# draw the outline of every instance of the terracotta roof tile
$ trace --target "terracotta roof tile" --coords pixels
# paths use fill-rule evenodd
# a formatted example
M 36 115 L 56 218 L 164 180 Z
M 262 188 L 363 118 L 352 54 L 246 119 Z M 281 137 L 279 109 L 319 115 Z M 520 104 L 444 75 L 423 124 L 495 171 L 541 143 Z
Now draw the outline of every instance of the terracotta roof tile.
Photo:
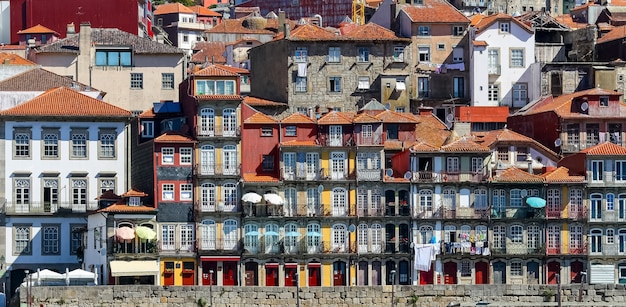
M 132 188 L 125 193 L 120 196 L 123 197 L 145 197 L 149 195 L 147 194 L 142 191 L 137 190 L 137 189 Z
M 543 177 L 537 175 L 531 174 L 527 171 L 525 171 L 515 167 L 510 167 L 498 175 L 497 175 L 491 180 L 494 182 L 501 182 L 524 183 L 540 183 L 544 182 Z
M 193 73 L 194 76 L 204 76 L 219 77 L 223 77 L 227 76 L 236 77 L 240 75 L 232 69 L 232 67 L 220 64 L 212 64 Z
M 191 62 L 196 64 L 207 63 L 225 64 L 227 62 L 225 54 L 226 54 L 226 43 L 222 42 L 197 42 L 195 46 L 194 45 L 194 50 L 199 50 L 192 55 Z
M 316 122 L 315 120 L 301 113 L 297 112 L 288 116 L 280 121 L 281 123 L 286 124 L 315 124 Z
M 153 14 L 156 15 L 160 15 L 176 13 L 192 14 L 196 13 L 192 9 L 185 6 L 179 3 L 168 3 L 156 6 L 156 9 Z
M 595 88 L 587 90 L 563 95 L 556 97 L 550 96 L 540 100 L 530 106 L 525 110 L 518 113 L 527 115 L 532 114 L 537 114 L 547 112 L 556 112 L 561 117 L 566 118 L 583 117 L 587 118 L 589 115 L 577 112 L 573 112 L 572 103 L 575 98 L 593 95 L 608 95 L 606 96 L 622 95 L 621 93 L 610 90 L 607 90 L 599 88 Z M 626 114 L 626 104 L 620 103 L 620 114 L 622 115 Z
M 232 42 L 227 43 L 226 46 L 229 46 L 239 44 L 245 42 L 257 43 L 252 45 L 254 46 L 262 44 L 262 42 L 254 38 L 246 37 L 244 37 L 242 38 Z
M 477 34 L 485 30 L 494 23 L 498 21 L 505 21 L 512 22 L 516 24 L 521 28 L 525 30 L 530 33 L 533 33 L 533 30 L 526 24 L 513 17 L 510 15 L 502 13 L 496 13 L 498 14 L 493 14 L 476 20 L 472 19 L 472 24 L 476 29 Z
M 59 75 L 41 68 L 36 68 L 21 73 L 1 81 L 0 82 L 0 91 L 46 91 L 52 88 L 63 87 L 74 88 L 79 91 L 87 91 L 88 86 L 73 80 L 67 77 Z M 90 88 L 91 91 L 99 91 L 96 89 Z
M 514 131 L 507 129 L 502 129 L 498 130 L 492 130 L 478 136 L 480 143 L 488 147 L 493 148 L 500 143 L 508 143 L 506 144 L 515 143 L 525 143 L 534 146 L 539 149 L 540 149 L 546 154 L 552 157 L 555 161 L 558 160 L 558 154 L 553 151 L 536 140 L 518 133 Z
M 378 113 L 375 117 L 385 123 L 417 123 L 417 120 L 410 115 L 411 114 L 400 113 L 388 110 L 385 110 L 385 111 Z
M 569 169 L 565 167 L 558 167 L 557 169 L 547 172 L 543 174 L 538 175 L 544 178 L 546 182 L 551 183 L 565 183 L 584 182 L 586 177 L 582 176 L 574 176 L 569 174 Z
M 273 101 L 255 97 L 247 96 L 245 98 L 244 96 L 242 103 L 245 103 L 251 106 L 281 106 L 285 107 L 289 106 L 286 103 L 278 102 Z
M 590 26 L 588 23 L 584 22 L 580 22 L 574 21 L 571 15 L 569 14 L 565 14 L 563 15 L 559 15 L 554 17 L 558 22 L 564 25 L 573 30 L 584 28 Z
M 384 143 L 384 149 L 389 150 L 404 150 L 409 148 L 413 146 L 416 142 L 408 141 L 410 142 L 405 141 L 391 140 L 385 140 Z
M 260 29 L 248 28 L 243 25 L 245 18 L 241 18 L 239 19 L 224 19 L 221 23 L 206 31 L 208 33 L 220 33 L 243 34 L 261 34 L 274 35 L 277 33 L 266 28 Z
M 168 131 L 155 138 L 154 142 L 165 143 L 195 143 L 196 141 L 190 137 L 178 132 L 170 131 Z
M 378 123 L 382 122 L 382 120 L 378 118 L 367 113 L 360 113 L 356 115 L 353 120 L 354 123 Z
M 355 25 L 345 26 L 338 30 L 321 27 L 313 24 L 308 23 L 303 25 L 299 25 L 292 31 L 287 39 L 291 41 L 405 41 L 409 42 L 410 39 L 398 37 L 394 32 L 374 23 L 370 23 L 363 25 Z M 281 33 L 274 38 L 274 40 L 284 39 L 284 35 Z
M 278 124 L 278 120 L 275 119 L 271 117 L 260 112 L 258 112 L 253 115 L 246 119 L 245 119 L 244 123 L 249 124 Z
M 143 206 L 129 206 L 126 204 L 114 204 L 99 210 L 96 211 L 98 212 L 113 213 L 148 213 L 152 212 L 156 213 L 156 209 L 155 208 L 142 205 Z
M 199 16 L 220 17 L 222 17 L 223 16 L 219 13 L 199 5 L 195 5 L 197 6 L 188 7 Z
M 153 110 L 153 108 L 151 108 L 143 112 L 139 115 L 137 116 L 140 118 L 152 118 L 156 117 L 156 115 Z
M 265 175 L 259 175 L 251 173 L 245 173 L 244 172 L 243 177 L 244 182 L 278 182 L 279 178 L 273 176 Z
M 429 114 L 427 115 L 422 115 L 418 116 L 419 123 L 415 127 L 415 134 L 418 141 L 424 142 L 436 147 L 439 147 L 443 145 L 445 141 L 449 136 L 450 132 L 442 121 L 433 114 Z
M 337 34 L 319 26 L 311 24 L 306 24 L 298 26 L 290 32 L 290 36 L 286 39 L 293 41 L 328 41 L 339 40 L 340 38 Z
M 240 100 L 242 99 L 241 95 L 198 95 L 194 96 L 196 97 L 200 100 Z
M 479 153 L 486 153 L 491 152 L 490 148 L 486 146 L 474 142 L 471 138 L 467 137 L 463 137 L 449 144 L 447 144 L 442 146 L 441 149 L 446 152 L 459 152 L 466 153 L 470 152 Z
M 51 89 L 40 95 L 28 101 L 9 109 L 0 112 L 1 116 L 25 116 L 78 118 L 81 117 L 103 117 L 108 118 L 112 117 L 125 118 L 131 117 L 131 112 L 97 99 L 95 99 L 71 89 L 64 87 Z
M 371 22 L 364 25 L 356 26 L 350 31 L 344 35 L 344 38 L 352 40 L 366 41 L 379 40 L 399 40 L 400 38 L 396 36 L 394 32 L 379 25 Z
M 17 32 L 17 34 L 54 34 L 59 37 L 59 33 L 46 27 L 41 25 L 42 24 L 36 24 L 38 25 L 22 30 Z
M 21 51 L 26 49 L 28 47 L 25 45 L 4 45 L 0 44 L 0 50 L 9 50 L 13 51 L 17 50 Z
M 14 65 L 37 65 L 37 64 L 15 54 L 3 52 L 0 52 L 0 65 L 7 65 L 5 64 Z
M 421 141 L 417 143 L 410 147 L 411 152 L 414 153 L 433 152 L 437 152 L 439 151 L 439 147 L 435 146 L 432 145 L 423 141 Z
M 319 144 L 315 141 L 317 140 L 292 140 L 294 141 L 281 142 L 280 146 L 285 147 L 319 147 Z
M 615 27 L 611 30 L 608 32 L 604 34 L 598 40 L 597 38 L 596 44 L 599 44 L 616 40 L 625 38 L 626 36 L 626 25 L 622 25 L 624 26 Z
M 352 116 L 349 115 L 349 113 L 340 112 L 336 111 L 331 111 L 326 114 L 320 118 L 318 120 L 318 124 L 321 125 L 345 125 L 352 124 Z
M 474 40 L 473 43 L 474 46 L 488 46 L 488 43 L 486 41 L 478 40 Z
M 96 200 L 118 200 L 122 199 L 122 197 L 114 193 L 113 190 L 107 190 L 96 198 Z
M 605 142 L 600 144 L 593 146 L 581 151 L 582 152 L 589 156 L 605 156 L 622 155 L 626 155 L 626 148 L 615 144 L 610 142 Z
M 414 23 L 469 23 L 470 21 L 467 17 L 448 2 L 444 0 L 423 0 L 423 5 L 407 6 L 401 8 Z

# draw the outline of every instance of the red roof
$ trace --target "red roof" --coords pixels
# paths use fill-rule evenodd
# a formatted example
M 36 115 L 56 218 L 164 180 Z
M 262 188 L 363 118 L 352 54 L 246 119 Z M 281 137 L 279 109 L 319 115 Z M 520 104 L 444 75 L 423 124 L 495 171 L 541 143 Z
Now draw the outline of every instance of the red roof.
M 501 21 L 512 22 L 516 24 L 521 28 L 525 30 L 529 33 L 533 33 L 533 30 L 529 26 L 515 18 L 510 15 L 502 13 L 493 14 L 488 16 L 480 17 L 483 15 L 476 15 L 472 20 L 472 24 L 476 29 L 477 34 L 485 30 L 490 26 L 496 22 Z
M 258 112 L 253 115 L 246 119 L 245 119 L 244 123 L 249 124 L 277 124 L 278 122 L 277 120 L 271 117 L 260 112 Z
M 120 196 L 125 197 L 145 197 L 149 195 L 141 191 L 131 188 L 130 190 Z
M 321 125 L 345 125 L 352 124 L 352 116 L 347 113 L 340 112 L 336 111 L 331 111 L 326 114 L 319 119 L 318 120 L 318 124 Z
M 550 96 L 539 101 L 529 107 L 526 111 L 522 112 L 524 114 L 537 114 L 547 112 L 554 112 L 563 117 L 588 117 L 588 114 L 582 114 L 577 112 L 573 112 L 572 103 L 575 98 L 587 96 L 599 96 L 603 95 L 610 96 L 622 95 L 621 93 L 610 90 L 607 90 L 599 88 L 595 88 L 555 97 Z M 613 114 L 617 116 L 622 116 L 626 115 L 626 105 L 620 102 L 620 114 Z
M 624 26 L 615 27 L 610 31 L 604 34 L 598 39 L 597 39 L 596 43 L 599 44 L 616 40 L 625 38 L 626 36 L 626 25 L 622 25 Z
M 457 121 L 474 123 L 483 122 L 506 123 L 509 115 L 509 108 L 505 106 L 500 107 L 482 106 L 459 106 L 455 108 L 455 116 Z
M 195 143 L 196 141 L 190 137 L 178 132 L 170 131 L 168 131 L 155 138 L 155 142 L 162 143 Z
M 41 25 L 42 24 L 36 24 L 38 25 L 22 30 L 17 32 L 17 34 L 54 34 L 59 37 L 59 33 L 46 27 Z
M 37 64 L 26 59 L 15 54 L 10 53 L 0 52 L 0 65 L 7 65 L 5 64 L 14 65 L 35 65 Z
M 153 14 L 156 15 L 168 14 L 175 13 L 194 14 L 195 12 L 191 9 L 179 3 L 165 3 L 167 4 L 158 5 L 155 10 Z
M 307 123 L 315 124 L 316 122 L 315 120 L 301 113 L 297 112 L 288 116 L 280 121 L 281 123 L 288 124 L 309 124 Z
M 411 114 L 404 113 L 400 113 L 388 110 L 385 110 L 385 111 L 378 113 L 375 117 L 385 123 L 417 123 L 417 120 L 410 115 Z
M 569 174 L 569 169 L 565 167 L 559 167 L 554 170 L 550 171 L 540 175 L 541 177 L 545 178 L 545 181 L 549 183 L 567 183 L 584 182 L 585 178 L 584 176 L 574 176 Z
M 481 153 L 480 152 L 486 153 L 491 151 L 490 148 L 475 142 L 469 137 L 464 137 L 445 145 L 441 146 L 441 150 L 447 152 L 465 152 L 463 153 L 471 152 Z
M 581 151 L 581 152 L 585 153 L 589 156 L 605 156 L 622 155 L 626 155 L 626 148 L 615 144 L 610 142 L 606 142 L 593 146 Z
M 209 9 L 199 5 L 197 5 L 189 8 L 199 16 L 219 17 L 223 17 L 222 16 L 221 14 Z
M 461 23 L 466 24 L 470 22 L 470 21 L 467 17 L 448 2 L 444 0 L 423 0 L 423 5 L 418 5 L 406 6 L 401 9 L 403 10 L 413 23 Z
M 251 106 L 288 106 L 287 104 L 264 99 L 255 97 L 247 96 L 243 98 L 242 103 L 245 103 Z
M 148 213 L 152 212 L 156 213 L 156 209 L 155 208 L 142 205 L 140 206 L 130 206 L 126 204 L 114 204 L 99 210 L 97 210 L 97 212 L 120 213 Z
M 493 182 L 506 182 L 529 183 L 540 183 L 544 182 L 543 177 L 537 175 L 531 174 L 527 171 L 525 171 L 515 167 L 510 167 L 492 179 Z
M 232 67 L 220 64 L 211 64 L 204 68 L 197 71 L 192 74 L 195 76 L 200 76 L 223 77 L 227 76 L 234 77 L 239 76 L 239 72 L 236 72 L 236 70 L 246 71 L 248 70 L 240 69 L 236 69 Z

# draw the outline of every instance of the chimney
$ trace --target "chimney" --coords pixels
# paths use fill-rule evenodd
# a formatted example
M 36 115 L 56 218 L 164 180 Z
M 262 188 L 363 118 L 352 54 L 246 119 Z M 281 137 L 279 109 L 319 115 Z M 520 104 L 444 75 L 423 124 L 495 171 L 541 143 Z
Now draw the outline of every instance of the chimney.
M 9 58 L 5 58 L 4 60 L 4 64 L 7 65 L 11 64 L 10 63 L 10 59 Z
M 89 22 L 81 22 L 80 26 L 79 39 L 79 53 L 77 61 L 78 68 L 76 74 L 76 81 L 81 83 L 86 84 L 91 86 L 89 75 L 89 69 L 91 61 L 92 47 L 92 37 L 91 39 L 92 30 Z
M 285 18 L 285 12 L 283 11 L 279 11 L 278 18 L 278 29 L 279 33 L 282 33 L 284 30 Z
M 75 27 L 74 23 L 73 22 L 68 24 L 67 23 L 67 28 L 66 32 L 67 36 L 74 34 L 76 34 Z
M 528 157 L 526 161 L 527 161 L 528 169 L 529 174 L 533 174 L 533 162 L 532 158 Z
M 290 27 L 288 23 L 285 23 L 284 26 L 284 38 L 288 38 L 290 35 Z
M 423 104 L 418 107 L 419 115 L 432 115 L 433 111 L 433 107 L 424 106 Z

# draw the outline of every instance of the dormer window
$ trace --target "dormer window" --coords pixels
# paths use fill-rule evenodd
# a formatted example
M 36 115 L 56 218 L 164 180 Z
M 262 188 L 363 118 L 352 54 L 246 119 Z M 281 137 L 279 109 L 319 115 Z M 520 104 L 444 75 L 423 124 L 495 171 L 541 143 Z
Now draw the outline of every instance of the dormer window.
M 503 33 L 510 33 L 510 23 L 506 22 L 504 22 L 499 24 L 500 26 L 500 32 Z
M 601 96 L 599 99 L 599 106 L 602 107 L 608 107 L 609 105 L 609 97 L 607 96 Z
M 140 197 L 130 197 L 128 201 L 128 206 L 139 206 L 141 205 L 141 201 Z
M 235 95 L 235 81 L 231 80 L 196 80 L 196 95 Z

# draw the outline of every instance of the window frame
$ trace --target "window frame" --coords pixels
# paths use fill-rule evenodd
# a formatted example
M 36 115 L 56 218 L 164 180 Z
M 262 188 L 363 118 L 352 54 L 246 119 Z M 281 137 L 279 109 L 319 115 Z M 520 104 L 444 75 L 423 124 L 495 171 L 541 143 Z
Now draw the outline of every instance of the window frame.
M 273 171 L 275 169 L 275 165 L 274 156 L 272 155 L 262 155 L 261 163 L 262 169 L 265 172 Z
M 419 46 L 418 47 L 418 61 L 421 62 L 427 63 L 431 62 L 431 53 L 430 46 L 425 45 L 421 45 Z
M 452 28 L 452 36 L 463 36 L 465 32 L 465 27 L 463 26 L 457 25 L 453 25 Z
M 97 67 L 133 67 L 133 57 L 132 50 L 124 49 L 114 50 L 116 49 L 108 49 L 96 49 L 94 59 L 94 65 Z M 101 57 L 104 53 L 104 64 L 101 62 L 102 58 Z M 111 63 L 112 58 L 118 58 L 115 62 Z M 125 54 L 128 57 L 124 57 Z M 117 56 L 113 55 L 117 54 Z
M 180 147 L 179 150 L 179 164 L 182 165 L 192 165 L 193 161 L 193 148 L 191 147 Z
M 41 137 L 41 156 L 42 160 L 47 159 L 60 159 L 60 131 L 55 128 L 53 129 L 43 129 Z M 49 139 L 50 136 L 53 139 Z
M 173 73 L 161 73 L 161 89 L 167 89 L 165 90 L 172 89 L 172 91 L 175 87 L 175 74 Z
M 154 121 L 142 121 L 141 124 L 141 137 L 148 138 L 153 138 L 154 136 L 154 125 L 155 125 Z
M 33 237 L 32 230 L 32 224 L 15 224 L 12 226 L 13 240 L 13 249 L 12 253 L 14 256 L 25 255 L 32 255 L 33 250 L 32 247 L 32 241 Z M 25 229 L 27 232 L 27 238 L 18 238 L 18 229 Z M 21 251 L 17 248 L 22 246 L 22 244 L 18 244 L 18 242 L 25 242 L 24 248 Z
M 101 129 L 99 132 L 98 141 L 98 145 L 99 149 L 98 152 L 98 159 L 117 159 L 117 135 L 113 129 Z
M 71 189 L 71 200 L 73 205 L 86 205 L 89 201 L 88 202 L 89 196 L 89 182 L 87 178 L 83 177 L 78 177 L 70 179 Z
M 294 51 L 294 62 L 299 63 L 307 63 L 308 59 L 308 52 L 307 47 L 296 47 L 296 49 Z
M 31 159 L 32 153 L 32 132 L 30 128 L 15 128 L 13 132 L 13 159 Z M 22 142 L 25 140 L 27 142 Z
M 510 48 L 509 51 L 509 67 L 512 68 L 524 68 L 525 66 L 525 48 Z M 513 56 L 516 55 L 515 57 Z
M 143 90 L 144 88 L 144 82 L 143 73 L 130 73 L 130 89 L 133 90 Z
M 263 137 L 272 137 L 273 135 L 273 128 L 271 127 L 261 127 L 260 130 L 260 136 Z
M 287 125 L 289 126 L 285 126 L 285 134 L 283 135 L 293 137 L 297 136 L 297 126 L 295 125 Z
M 360 46 L 362 47 L 357 47 L 357 63 L 369 63 L 370 61 L 370 48 L 368 47 L 364 47 Z
M 405 58 L 405 51 L 406 47 L 404 46 L 394 46 L 393 53 L 393 62 L 404 62 Z
M 183 183 L 179 185 L 179 197 L 180 201 L 193 201 L 193 185 L 189 183 Z M 188 194 L 188 196 L 185 195 Z
M 417 36 L 422 37 L 432 36 L 431 35 L 431 31 L 430 26 L 426 25 L 419 25 L 418 27 Z
M 510 23 L 508 22 L 500 22 L 498 27 L 499 31 L 499 33 L 503 33 L 510 34 Z
M 341 93 L 342 91 L 342 87 L 341 80 L 342 82 L 342 77 L 336 76 L 330 76 L 332 77 L 328 77 L 329 83 L 328 92 L 333 93 Z
M 330 46 L 328 49 L 328 53 L 326 58 L 326 62 L 335 64 L 337 63 L 341 63 L 341 47 L 335 46 Z
M 60 247 L 60 240 L 61 230 L 60 224 L 41 224 L 41 252 L 42 256 L 45 255 L 60 255 L 61 252 Z M 56 232 L 50 234 L 46 234 L 46 230 L 52 230 Z M 51 235 L 52 237 L 48 239 L 47 235 Z
M 162 147 L 161 150 L 161 165 L 174 165 L 175 163 L 175 148 L 173 147 Z
M 166 201 L 174 201 L 175 199 L 175 188 L 173 183 L 162 183 L 161 186 L 161 200 Z M 167 195 L 171 194 L 171 197 L 167 196 Z
M 308 84 L 307 77 L 305 76 L 296 76 L 295 79 L 295 84 L 294 89 L 296 93 L 306 93 L 308 90 Z

